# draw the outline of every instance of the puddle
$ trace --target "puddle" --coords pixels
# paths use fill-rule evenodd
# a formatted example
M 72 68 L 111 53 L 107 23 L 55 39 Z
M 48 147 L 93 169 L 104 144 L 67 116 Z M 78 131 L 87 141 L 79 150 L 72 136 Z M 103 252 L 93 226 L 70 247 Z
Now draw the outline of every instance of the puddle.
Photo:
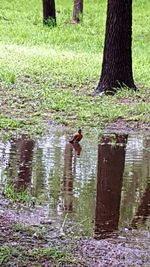
M 94 237 L 98 239 L 118 236 L 122 238 L 127 237 L 128 233 L 132 232 L 132 236 L 138 238 L 145 240 L 149 238 L 150 218 L 150 136 L 138 134 L 124 135 L 106 135 L 99 137 L 99 142 L 97 136 L 89 139 L 88 135 L 84 137 L 80 144 L 73 145 L 67 142 L 68 138 L 65 132 L 52 128 L 48 136 L 37 140 L 26 140 L 25 136 L 24 138 L 5 142 L 0 142 L 0 191 L 3 192 L 4 188 L 9 188 L 8 184 L 13 184 L 18 195 L 23 191 L 32 196 L 32 200 L 29 206 L 24 207 L 24 204 L 17 204 L 17 215 L 15 209 L 11 207 L 10 203 L 2 196 L 0 202 L 1 212 L 5 212 L 4 203 L 8 211 L 7 215 L 11 214 L 19 222 L 32 225 L 46 224 L 50 224 L 58 230 L 72 235 Z M 59 234 L 56 230 L 55 235 Z

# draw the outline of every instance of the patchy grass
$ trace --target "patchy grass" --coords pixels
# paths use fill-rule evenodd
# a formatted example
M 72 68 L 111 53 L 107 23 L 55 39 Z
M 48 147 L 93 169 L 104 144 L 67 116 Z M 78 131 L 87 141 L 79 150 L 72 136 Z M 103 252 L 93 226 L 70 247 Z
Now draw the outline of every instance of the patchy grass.
M 11 225 L 7 221 L 7 228 L 5 224 L 1 225 L 3 230 L 0 230 L 0 232 L 6 231 L 5 235 L 1 234 L 0 258 L 0 266 L 11 266 L 15 264 L 17 266 L 25 266 L 29 267 L 34 266 L 49 266 L 53 267 L 60 266 L 85 266 L 77 259 L 75 255 L 72 255 L 72 250 L 75 246 L 75 244 L 66 244 L 70 242 L 67 240 L 65 244 L 65 248 L 62 243 L 61 245 L 61 240 L 56 238 L 51 239 L 48 233 L 48 229 L 41 234 L 42 235 L 38 234 L 43 230 L 39 227 L 31 227 L 15 223 Z M 49 239 L 51 240 L 49 243 Z
M 25 190 L 18 192 L 17 191 L 13 185 L 6 185 L 4 191 L 4 195 L 9 199 L 10 199 L 15 202 L 16 200 L 17 202 L 30 203 L 32 201 L 32 197 L 28 190 Z
M 40 264 L 45 264 L 44 266 L 55 266 L 60 266 L 60 264 L 65 264 L 62 266 L 66 266 L 66 263 L 69 267 L 73 263 L 77 262 L 78 260 L 72 257 L 71 254 L 63 252 L 59 249 L 58 248 L 48 247 L 30 248 L 19 246 L 14 247 L 10 245 L 2 245 L 0 248 L 0 262 L 1 266 L 9 266 L 15 262 L 17 265 L 22 266 L 43 266 L 43 265 Z
M 20 4 L 19 0 L 10 1 L 6 0 L 0 4 L 0 58 L 1 62 L 0 75 L 0 113 L 1 115 L 0 128 L 4 133 L 14 131 L 18 133 L 27 132 L 35 134 L 40 134 L 46 129 L 48 121 L 55 121 L 71 127 L 86 126 L 94 126 L 100 128 L 104 127 L 105 123 L 115 121 L 119 118 L 125 119 L 129 121 L 140 121 L 144 123 L 148 122 L 148 118 L 150 111 L 149 100 L 150 102 L 149 85 L 150 50 L 149 43 L 149 17 L 150 7 L 147 0 L 142 1 L 139 8 L 137 1 L 133 1 L 133 67 L 135 80 L 139 87 L 140 91 L 136 93 L 126 90 L 122 90 L 112 97 L 108 96 L 91 98 L 90 94 L 96 87 L 99 78 L 102 59 L 106 13 L 106 1 L 95 1 L 93 5 L 89 0 L 85 4 L 84 16 L 82 24 L 76 26 L 71 24 L 72 6 L 72 0 L 65 1 L 62 6 L 61 1 L 57 1 L 57 27 L 51 29 L 42 25 L 42 12 L 41 1 L 24 1 Z
M 71 263 L 71 257 L 72 259 L 71 255 L 67 255 L 67 253 L 65 253 L 56 248 L 49 247 L 45 247 L 43 248 L 35 248 L 28 251 L 27 256 L 34 258 L 34 260 L 38 262 L 45 259 L 47 260 L 52 259 L 55 261 L 57 261 L 57 264 L 61 262 L 69 263 L 69 260 Z
M 14 251 L 13 250 L 11 247 L 7 246 L 3 245 L 5 246 L 0 246 L 0 265 L 3 266 L 3 264 L 9 261 L 9 260 L 12 256 Z

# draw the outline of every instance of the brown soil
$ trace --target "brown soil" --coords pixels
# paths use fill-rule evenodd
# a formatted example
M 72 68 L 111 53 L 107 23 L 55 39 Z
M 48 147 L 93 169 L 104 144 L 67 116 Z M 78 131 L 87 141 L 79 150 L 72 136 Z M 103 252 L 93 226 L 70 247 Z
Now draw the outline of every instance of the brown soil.
M 132 133 L 137 131 L 138 132 L 150 132 L 150 123 L 146 123 L 138 121 L 133 121 L 127 120 L 120 118 L 118 119 L 114 122 L 112 123 L 106 124 L 105 131 L 108 132 L 114 132 L 118 133 L 116 132 L 123 133 Z

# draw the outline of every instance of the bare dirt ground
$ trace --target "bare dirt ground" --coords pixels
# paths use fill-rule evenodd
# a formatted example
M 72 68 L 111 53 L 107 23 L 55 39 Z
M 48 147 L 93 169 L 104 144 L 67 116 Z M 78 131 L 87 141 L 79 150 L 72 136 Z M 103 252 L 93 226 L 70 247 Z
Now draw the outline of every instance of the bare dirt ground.
M 145 132 L 150 133 L 150 123 L 146 123 L 138 121 L 133 121 L 127 120 L 120 118 L 121 119 L 117 119 L 115 122 L 106 124 L 105 131 L 109 132 L 113 132 L 118 133 L 116 132 L 122 133 Z

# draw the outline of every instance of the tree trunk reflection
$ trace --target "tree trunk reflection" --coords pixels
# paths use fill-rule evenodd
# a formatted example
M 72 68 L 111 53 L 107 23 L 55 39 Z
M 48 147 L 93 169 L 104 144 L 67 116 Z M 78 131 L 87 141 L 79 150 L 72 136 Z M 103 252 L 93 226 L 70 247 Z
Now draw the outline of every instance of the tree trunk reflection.
M 148 183 L 148 184 L 141 200 L 141 202 L 139 206 L 135 216 L 133 220 L 132 221 L 131 226 L 136 229 L 138 227 L 138 223 L 143 223 L 141 224 L 145 223 L 148 218 L 148 217 L 150 214 L 150 183 Z
M 139 205 L 138 209 L 132 221 L 131 226 L 132 227 L 136 229 L 137 227 L 138 229 L 138 224 L 142 224 L 146 223 L 147 220 L 149 215 L 150 215 L 150 182 L 148 182 L 144 193 L 141 199 L 141 201 Z M 150 179 L 150 150 L 147 148 L 150 148 L 150 140 L 149 138 L 146 142 L 145 146 L 147 149 L 146 153 L 145 151 L 145 156 L 147 164 L 147 178 Z
M 20 142 L 20 158 L 19 165 L 18 176 L 16 180 L 16 184 L 17 190 L 24 190 L 28 185 L 31 181 L 31 175 L 32 165 L 33 149 L 34 145 L 34 141 L 30 140 L 22 139 Z
M 23 139 L 18 139 L 13 141 L 11 149 L 10 158 L 10 174 L 11 178 L 15 179 L 13 182 L 15 187 L 17 191 L 25 190 L 31 181 L 32 160 L 33 155 L 34 141 L 30 140 L 25 139 L 27 138 L 21 138 Z
M 106 238 L 113 235 L 118 228 L 119 219 L 120 211 L 120 205 L 122 184 L 124 168 L 125 158 L 125 149 L 127 141 L 127 135 L 119 135 L 115 134 L 115 135 L 106 136 L 106 135 L 102 137 L 98 146 L 98 152 L 97 175 L 97 186 L 96 203 L 95 226 L 95 238 L 97 239 Z
M 71 144 L 72 143 L 67 143 L 65 147 L 64 162 L 64 185 L 63 189 L 64 195 L 64 211 L 68 212 L 72 212 L 73 210 L 73 177 L 75 176 L 76 170 L 76 157 L 79 157 L 82 149 L 79 143 Z M 75 156 L 73 152 L 73 150 L 75 152 Z
M 64 186 L 63 190 L 64 194 L 64 211 L 68 212 L 72 212 L 73 208 L 73 198 L 72 194 L 73 188 L 73 178 L 72 171 L 73 165 L 72 167 L 73 153 L 73 149 L 72 144 L 68 143 L 67 143 L 65 148 L 64 163 Z

